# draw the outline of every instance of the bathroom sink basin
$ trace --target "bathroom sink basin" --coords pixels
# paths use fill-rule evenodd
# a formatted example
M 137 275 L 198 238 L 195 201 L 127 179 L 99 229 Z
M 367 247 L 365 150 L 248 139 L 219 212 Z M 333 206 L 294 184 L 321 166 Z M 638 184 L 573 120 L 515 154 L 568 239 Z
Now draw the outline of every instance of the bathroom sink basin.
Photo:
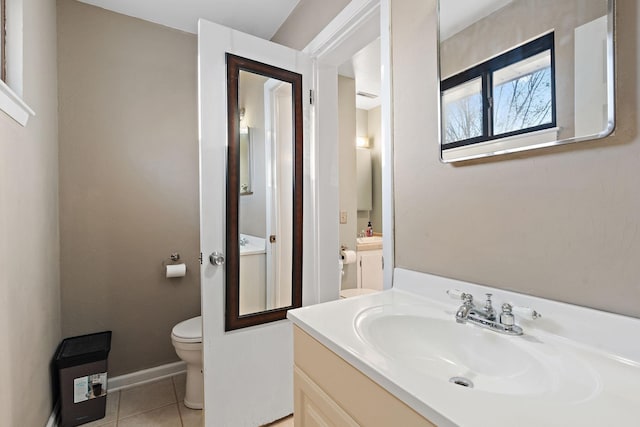
M 383 241 L 381 236 L 372 236 L 370 237 L 361 237 L 357 238 L 356 243 L 356 249 L 360 251 L 363 250 L 370 250 L 381 249 Z
M 560 398 L 573 401 L 586 399 L 597 387 L 597 379 L 586 365 L 566 352 L 555 351 L 553 344 L 543 342 L 531 336 L 507 336 L 472 325 L 456 323 L 452 313 L 450 317 L 443 314 L 432 316 L 425 312 L 424 306 L 408 306 L 378 306 L 362 311 L 355 319 L 356 331 L 361 340 L 380 354 L 422 374 L 444 381 L 451 382 L 453 387 L 464 386 L 479 391 L 509 395 L 530 395 L 559 394 Z

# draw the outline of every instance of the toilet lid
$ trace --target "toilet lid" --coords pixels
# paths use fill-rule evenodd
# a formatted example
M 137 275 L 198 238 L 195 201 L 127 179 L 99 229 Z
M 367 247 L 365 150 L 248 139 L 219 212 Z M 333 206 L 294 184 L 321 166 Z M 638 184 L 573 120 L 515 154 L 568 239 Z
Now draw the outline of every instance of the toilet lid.
M 202 317 L 198 316 L 181 322 L 175 325 L 172 331 L 172 335 L 175 340 L 182 342 L 202 342 Z
M 372 289 L 364 288 L 357 288 L 355 289 L 351 289 L 341 290 L 340 293 L 340 297 L 343 298 L 348 298 L 357 296 L 370 294 L 380 292 L 380 291 Z

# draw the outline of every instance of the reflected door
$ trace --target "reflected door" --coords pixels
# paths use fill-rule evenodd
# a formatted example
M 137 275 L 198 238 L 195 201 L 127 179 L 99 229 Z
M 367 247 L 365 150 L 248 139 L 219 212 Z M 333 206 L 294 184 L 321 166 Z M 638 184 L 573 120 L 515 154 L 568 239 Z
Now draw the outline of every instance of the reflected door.
M 238 74 L 237 108 L 240 112 L 240 199 L 238 205 L 238 237 L 232 227 L 227 227 L 231 240 L 239 239 L 239 280 L 227 275 L 227 298 L 235 293 L 234 285 L 239 287 L 238 298 L 239 312 L 235 315 L 234 307 L 228 308 L 227 329 L 235 329 L 235 316 L 262 324 L 265 320 L 278 320 L 273 311 L 294 306 L 292 286 L 294 251 L 293 244 L 296 221 L 300 221 L 295 211 L 301 208 L 301 203 L 295 203 L 294 192 L 296 186 L 295 163 L 296 146 L 296 136 L 294 127 L 296 102 L 292 83 L 254 72 L 241 69 Z M 250 193 L 243 192 L 243 170 L 256 170 Z M 243 149 L 243 131 L 246 127 L 251 133 L 250 150 Z M 272 319 L 259 320 L 255 317 L 268 310 Z M 245 327 L 248 323 L 239 323 L 237 327 Z M 234 145 L 231 139 L 229 146 L 231 151 Z M 285 312 L 281 312 L 280 318 L 284 318 Z M 233 173 L 233 168 L 229 168 L 229 174 Z M 228 304 L 236 304 L 235 300 Z
M 231 266 L 226 252 L 227 262 L 222 265 L 203 264 L 201 272 L 205 395 L 205 421 L 207 426 L 263 425 L 293 412 L 292 338 L 291 324 L 286 320 L 225 332 L 225 277 L 233 271 L 239 273 L 242 260 Z M 233 153 L 228 153 L 227 74 L 226 54 L 230 54 L 302 74 L 302 93 L 309 93 L 311 62 L 305 55 L 291 49 L 202 20 L 199 25 L 199 108 L 201 183 L 201 250 L 206 261 L 209 254 L 217 252 L 239 251 L 240 239 L 246 238 L 245 245 L 253 244 L 251 237 L 264 237 L 264 247 L 273 252 L 285 253 L 283 233 L 277 221 L 287 221 L 279 212 L 264 221 L 264 236 L 254 236 L 251 231 L 241 234 L 236 221 L 234 234 L 227 231 L 235 225 L 227 222 L 229 194 L 225 194 L 229 180 L 236 179 L 234 196 L 237 202 L 237 217 L 242 216 L 244 201 L 252 196 L 241 196 L 239 172 L 235 179 L 226 173 Z M 245 193 L 256 193 L 258 180 L 270 181 L 271 188 L 269 197 L 265 186 L 265 212 L 287 210 L 284 192 L 276 191 L 286 178 L 287 168 L 278 164 L 267 178 L 267 171 L 258 171 L 256 139 L 257 130 L 248 125 L 253 142 L 253 166 L 250 185 Z M 269 144 L 271 152 L 264 155 L 279 159 L 286 164 L 288 152 L 278 150 L 279 139 L 268 136 L 266 126 L 264 144 Z M 290 305 L 291 296 L 276 293 L 275 288 L 270 297 L 274 304 Z M 302 109 L 301 126 L 306 139 L 309 107 L 307 100 Z M 277 95 L 280 88 L 275 84 L 273 108 L 278 109 Z M 229 119 L 240 121 L 240 107 Z M 265 288 L 264 296 L 257 297 L 267 306 L 267 292 Z M 275 248 L 271 248 L 270 234 L 275 234 Z M 266 211 L 267 199 L 272 200 L 273 207 Z M 278 270 L 275 274 L 292 276 L 285 271 Z M 266 90 L 268 81 L 262 81 L 259 86 Z M 275 221 L 275 231 L 265 229 Z M 240 158 L 233 158 L 233 162 L 239 166 Z M 244 117 L 249 120 L 249 113 L 245 108 Z M 235 155 L 240 156 L 239 144 Z M 251 312 L 260 306 L 246 309 Z M 263 265 L 266 273 L 267 265 L 265 260 Z M 229 241 L 228 236 L 238 236 Z

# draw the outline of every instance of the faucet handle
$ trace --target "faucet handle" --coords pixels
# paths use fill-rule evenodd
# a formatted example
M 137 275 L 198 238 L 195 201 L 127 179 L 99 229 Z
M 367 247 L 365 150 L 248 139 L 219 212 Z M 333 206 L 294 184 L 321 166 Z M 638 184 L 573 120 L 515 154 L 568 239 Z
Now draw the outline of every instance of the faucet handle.
M 468 297 L 470 299 L 469 303 L 473 301 L 473 297 L 471 294 L 463 292 L 457 289 L 450 289 L 445 292 L 449 295 L 449 297 L 456 300 L 460 300 L 467 301 Z
M 453 299 L 461 300 L 463 299 L 462 297 L 465 293 L 457 289 L 450 289 L 446 291 L 446 292 L 449 297 Z
M 540 313 L 533 309 L 529 307 L 515 306 L 514 305 L 512 309 L 515 314 L 516 314 L 524 318 L 533 320 L 543 317 Z
M 469 293 L 463 293 L 462 296 L 462 298 L 464 302 L 464 304 L 471 305 L 473 305 L 473 295 Z
M 515 318 L 512 312 L 512 306 L 505 302 L 502 306 L 502 311 L 499 320 L 502 325 L 508 330 L 512 329 L 515 324 Z

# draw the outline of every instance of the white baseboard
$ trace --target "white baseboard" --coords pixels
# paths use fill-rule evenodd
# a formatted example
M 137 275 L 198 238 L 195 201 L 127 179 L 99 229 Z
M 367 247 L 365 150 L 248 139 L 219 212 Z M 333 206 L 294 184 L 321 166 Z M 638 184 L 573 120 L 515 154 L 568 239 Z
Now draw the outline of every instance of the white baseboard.
M 186 372 L 186 362 L 180 361 L 123 375 L 108 379 L 108 392 L 113 392 L 155 381 L 177 375 Z M 55 406 L 45 426 L 46 427 L 58 427 L 59 401 Z
M 108 392 L 113 392 L 166 378 L 186 372 L 186 362 L 180 361 L 148 369 L 142 370 L 108 379 Z

